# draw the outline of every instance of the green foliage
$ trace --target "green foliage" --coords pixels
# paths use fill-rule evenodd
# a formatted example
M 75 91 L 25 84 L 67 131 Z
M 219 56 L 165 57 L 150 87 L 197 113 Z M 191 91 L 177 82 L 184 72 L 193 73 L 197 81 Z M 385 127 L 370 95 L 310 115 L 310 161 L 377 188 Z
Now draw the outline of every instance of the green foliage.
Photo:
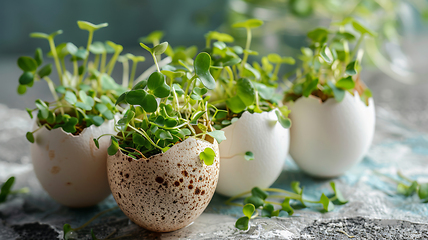
M 243 212 L 245 216 L 238 219 L 235 224 L 235 227 L 241 230 L 248 230 L 249 220 L 257 216 L 258 214 L 257 210 L 261 210 L 261 217 L 268 217 L 279 216 L 281 211 L 286 212 L 288 216 L 292 216 L 294 213 L 294 209 L 303 208 L 307 207 L 305 203 L 310 204 L 312 208 L 319 210 L 321 212 L 328 212 L 334 210 L 335 204 L 332 202 L 337 202 L 338 205 L 347 203 L 348 201 L 344 199 L 340 191 L 336 187 L 335 182 L 329 182 L 334 192 L 333 196 L 328 197 L 323 193 L 318 201 L 304 199 L 303 194 L 303 187 L 301 188 L 299 182 L 292 182 L 291 184 L 292 192 L 286 190 L 273 188 L 261 189 L 255 186 L 251 191 L 240 194 L 227 200 L 225 204 L 243 206 Z M 232 202 L 247 195 L 252 194 L 249 196 L 244 198 L 244 205 L 242 205 Z M 283 202 L 272 201 L 268 199 L 283 199 Z M 281 195 L 269 195 L 269 192 L 281 193 Z M 274 205 L 276 205 L 280 208 L 275 209 Z M 321 209 L 317 208 L 322 205 Z M 257 214 L 253 215 L 254 211 Z
M 398 194 L 408 197 L 412 196 L 415 194 L 417 194 L 422 203 L 428 203 L 428 183 L 420 183 L 417 181 L 411 179 L 402 174 L 399 170 L 397 174 L 401 179 L 402 180 L 398 180 L 389 176 L 382 174 L 378 172 L 374 172 L 391 180 L 396 183 L 397 183 L 397 187 L 396 189 Z
M 212 120 L 216 129 L 221 129 L 231 124 L 233 119 L 239 119 L 243 112 L 248 111 L 251 113 L 269 112 L 278 108 L 278 104 L 281 99 L 281 95 L 276 93 L 279 83 L 279 70 L 282 64 L 295 64 L 295 60 L 290 57 L 283 57 L 273 53 L 261 58 L 261 63 L 255 62 L 251 64 L 247 61 L 250 55 L 258 55 L 258 53 L 250 49 L 251 41 L 252 29 L 262 26 L 263 21 L 256 19 L 250 19 L 243 22 L 233 24 L 232 27 L 237 28 L 245 28 L 247 32 L 247 43 L 244 50 L 241 46 L 230 45 L 225 43 L 233 43 L 233 38 L 227 34 L 215 32 L 210 32 L 205 35 L 206 39 L 206 52 L 211 56 L 212 64 L 210 68 L 207 66 L 203 68 L 207 71 L 211 73 L 209 77 L 213 76 L 216 84 L 211 86 L 204 84 L 210 91 L 211 97 L 208 101 L 212 104 L 210 112 L 213 116 Z M 278 118 L 281 125 L 288 128 L 292 123 L 287 115 L 283 115 Z M 227 114 L 217 114 L 220 110 Z M 195 65 L 197 72 L 199 66 Z M 211 40 L 217 40 L 212 43 Z
M 211 148 L 204 148 L 206 149 L 202 152 L 201 152 L 199 156 L 202 161 L 208 166 L 213 164 L 215 159 L 216 155 L 213 149 Z
M 296 76 L 292 86 L 287 89 L 285 93 L 284 102 L 295 101 L 301 97 L 308 97 L 311 95 L 320 98 L 323 102 L 330 98 L 334 98 L 337 102 L 341 102 L 344 98 L 347 91 L 353 95 L 357 89 L 363 89 L 363 92 L 357 91 L 360 95 L 362 101 L 368 105 L 368 100 L 371 96 L 370 90 L 359 80 L 359 63 L 363 54 L 356 54 L 360 49 L 361 44 L 366 36 L 372 37 L 376 35 L 352 18 L 347 18 L 340 23 L 333 23 L 328 29 L 324 28 L 317 28 L 309 32 L 307 35 L 310 40 L 309 48 L 302 48 L 302 56 L 299 57 L 302 61 L 302 66 L 296 70 Z M 346 31 L 353 28 L 353 32 L 359 34 L 357 44 L 352 44 L 356 39 L 355 35 Z M 350 49 L 350 46 L 354 47 Z
M 109 76 L 114 66 L 117 56 L 113 55 L 108 64 L 106 62 L 99 64 L 87 64 L 89 53 L 98 54 L 106 54 L 112 51 L 117 54 L 122 50 L 122 46 L 116 44 L 109 41 L 105 43 L 98 42 L 92 43 L 93 32 L 108 25 L 106 23 L 95 25 L 91 23 L 83 21 L 78 21 L 79 28 L 89 31 L 88 42 L 87 47 L 77 47 L 72 43 L 68 42 L 55 45 L 54 38 L 57 34 L 62 34 L 61 30 L 55 32 L 49 35 L 42 33 L 31 33 L 30 37 L 46 39 L 49 43 L 50 51 L 47 55 L 54 58 L 55 65 L 60 82 L 58 86 L 51 80 L 50 76 L 52 72 L 53 65 L 49 64 L 43 65 L 43 54 L 40 48 L 37 48 L 33 58 L 26 56 L 20 57 L 17 62 L 18 66 L 23 72 L 19 79 L 18 94 L 25 94 L 36 82 L 45 81 L 55 100 L 52 104 L 39 99 L 35 101 L 36 109 L 27 112 L 32 117 L 32 111 L 37 111 L 37 122 L 39 129 L 45 126 L 48 130 L 58 128 L 62 128 L 65 132 L 78 134 L 82 130 L 92 125 L 99 126 L 106 120 L 111 120 L 115 114 L 119 111 L 113 103 L 126 89 L 118 84 Z M 65 68 L 65 60 L 68 56 L 73 63 L 73 70 L 68 72 Z M 34 138 L 33 134 L 37 130 L 27 133 L 27 141 L 34 142 Z M 76 63 L 83 60 L 83 64 Z
M 247 151 L 246 153 L 245 151 L 244 158 L 248 161 L 254 160 L 254 155 L 251 151 Z

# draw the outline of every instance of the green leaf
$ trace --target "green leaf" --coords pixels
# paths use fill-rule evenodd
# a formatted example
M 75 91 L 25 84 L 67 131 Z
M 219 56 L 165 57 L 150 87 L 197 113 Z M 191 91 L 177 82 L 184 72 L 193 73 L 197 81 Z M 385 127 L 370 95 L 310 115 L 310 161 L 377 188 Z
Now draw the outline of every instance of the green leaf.
M 275 92 L 275 88 L 266 86 L 265 84 L 260 83 L 253 81 L 252 83 L 255 88 L 258 92 L 260 96 L 264 99 L 269 100 L 271 99 Z
M 222 33 L 214 31 L 211 31 L 205 35 L 205 38 L 209 39 L 213 39 L 222 42 L 233 42 L 234 40 L 234 39 L 231 35 L 224 33 Z
M 38 74 L 40 78 L 42 78 L 46 76 L 49 76 L 51 74 L 52 70 L 52 64 L 48 64 L 46 65 L 38 71 Z
M 19 58 L 18 57 L 17 63 L 20 69 L 21 69 L 26 72 L 33 72 L 37 70 L 38 65 L 35 59 L 32 58 L 27 56 L 23 56 Z
M 244 199 L 244 204 L 246 204 L 250 203 L 254 205 L 256 209 L 257 208 L 260 208 L 258 207 L 264 206 L 264 202 L 263 199 L 260 198 L 256 196 L 250 196 Z
M 22 85 L 28 85 L 32 83 L 34 79 L 34 74 L 31 72 L 25 72 L 20 76 L 19 81 L 19 83 Z
M 34 58 L 37 63 L 37 66 L 40 66 L 43 62 L 43 55 L 42 50 L 41 48 L 37 48 L 35 52 L 35 54 Z
M 255 28 L 259 27 L 263 25 L 263 21 L 258 19 L 249 19 L 243 22 L 239 22 L 232 25 L 233 28 Z
M 78 102 L 77 101 L 76 95 L 72 92 L 71 91 L 67 91 L 65 94 L 65 95 L 64 99 L 72 105 L 74 105 Z
M 111 144 L 108 148 L 108 155 L 110 155 L 111 156 L 116 154 L 119 148 L 119 145 L 117 139 L 115 137 L 111 136 Z
M 227 139 L 226 138 L 224 134 L 224 131 L 219 130 L 215 130 L 211 132 L 206 133 L 209 135 L 215 139 L 216 139 L 216 140 L 219 144 L 223 141 Z
M 352 25 L 356 31 L 357 31 L 363 35 L 363 34 L 367 34 L 373 37 L 377 36 L 376 35 L 376 33 L 370 30 L 362 25 L 358 22 L 354 20 L 352 21 Z
M 317 89 L 318 83 L 319 82 L 318 78 L 314 79 L 307 77 L 307 79 L 303 85 L 302 94 L 305 97 L 310 97 L 308 96 L 312 94 L 311 93 Z
M 269 54 L 267 57 L 270 62 L 275 63 L 281 63 L 281 56 L 275 53 L 271 53 L 273 54 Z
M 75 127 L 77 123 L 78 125 L 79 120 L 77 118 L 73 117 L 69 118 L 68 120 L 62 127 L 63 130 L 68 133 L 74 133 L 76 132 L 76 128 Z
M 32 132 L 27 132 L 26 135 L 27 140 L 32 143 L 34 143 L 34 136 Z
M 141 105 L 146 112 L 151 113 L 156 111 L 158 107 L 158 104 L 155 97 L 153 95 L 149 94 L 147 94 L 147 95 L 143 100 L 142 104 Z
M 100 42 L 95 42 L 90 45 L 89 50 L 92 54 L 101 54 L 105 52 L 106 52 L 105 46 L 104 43 Z
M 162 42 L 164 43 L 161 43 L 157 45 L 152 48 L 152 53 L 156 55 L 159 55 L 165 52 L 168 46 L 168 43 L 166 42 Z
M 143 146 L 146 144 L 146 139 L 141 135 L 135 132 L 132 135 L 133 142 L 138 145 Z
M 45 102 L 39 99 L 38 98 L 35 102 L 36 107 L 40 110 L 41 116 L 44 119 L 48 118 L 49 114 L 49 109 Z
M 207 113 L 204 111 L 197 111 L 199 112 L 195 112 L 191 118 L 190 123 L 191 124 L 196 125 L 198 123 L 198 119 L 203 116 L 203 114 Z
M 332 89 L 334 96 L 334 97 L 337 102 L 341 102 L 344 98 L 345 97 L 345 93 L 346 91 L 342 89 L 337 88 L 331 81 L 328 81 L 328 86 Z
M 255 100 L 256 96 L 255 88 L 254 87 L 249 79 L 245 78 L 242 78 L 238 80 L 236 84 L 237 90 L 237 95 L 246 106 L 249 106 L 253 104 Z
M 108 23 L 103 23 L 96 25 L 86 21 L 77 21 L 78 27 L 83 30 L 88 30 L 86 31 L 92 32 L 97 30 L 108 26 Z
M 125 92 L 121 94 L 116 101 L 115 106 L 121 103 L 126 101 L 126 97 L 128 92 Z
M 335 204 L 340 205 L 346 204 L 349 201 L 345 199 L 339 189 L 336 188 L 335 183 L 336 182 L 330 182 L 330 184 L 335 194 L 336 200 L 335 199 Z
M 201 81 L 204 86 L 209 89 L 214 89 L 216 86 L 215 80 L 211 74 L 209 70 L 210 70 L 211 62 L 211 58 L 209 54 L 205 52 L 200 52 L 195 59 L 194 64 L 195 71 L 197 75 Z
M 269 195 L 269 194 L 258 187 L 254 187 L 251 191 L 252 195 L 253 196 L 257 197 L 263 200 L 265 200 Z
M 326 42 L 328 37 L 329 31 L 325 28 L 316 28 L 308 33 L 307 35 L 313 42 L 317 42 L 322 43 Z
M 153 72 L 149 77 L 147 84 L 147 87 L 151 90 L 155 90 L 159 87 L 164 84 L 165 80 L 165 78 L 163 74 L 159 72 Z
M 333 59 L 331 58 L 332 54 L 330 50 L 327 45 L 323 45 L 325 46 L 321 49 L 320 55 L 322 59 L 326 62 L 330 64 L 332 63 Z
M 141 44 L 139 45 L 148 51 L 152 54 L 153 54 L 153 53 L 152 49 L 148 47 L 148 46 L 143 43 L 139 43 Z
M 290 198 L 285 198 L 281 205 L 283 211 L 287 212 L 289 216 L 293 215 L 294 214 L 294 210 L 293 209 L 290 205 Z
M 93 229 L 91 229 L 91 234 L 92 240 L 99 240 L 95 235 L 93 231 Z
M 267 204 L 263 207 L 262 212 L 262 217 L 269 217 L 269 219 L 272 215 L 273 210 L 274 212 L 274 206 L 271 204 Z
M 228 60 L 224 62 L 223 61 L 223 66 L 232 66 L 240 63 L 243 60 L 240 58 L 233 58 L 235 57 L 231 58 Z
M 235 227 L 241 230 L 244 230 L 245 231 L 249 229 L 249 223 L 250 217 L 249 219 L 246 215 L 245 217 L 242 217 L 237 220 L 235 224 Z
M 418 195 L 420 199 L 425 200 L 423 199 L 428 199 L 428 183 L 422 183 L 424 184 L 420 184 L 418 190 Z
M 350 63 L 346 66 L 346 74 L 351 75 L 351 76 L 357 74 L 357 72 L 356 68 L 357 64 L 356 61 L 354 61 Z
M 0 190 L 0 203 L 5 202 L 7 197 L 10 193 L 15 180 L 15 177 L 11 176 L 6 182 L 2 184 L 2 186 Z
M 285 118 L 281 113 L 279 110 L 275 110 L 275 113 L 278 119 L 278 121 L 281 125 L 283 128 L 287 129 L 291 127 L 291 120 L 289 118 Z
M 213 149 L 207 147 L 207 148 L 203 149 L 205 150 L 199 154 L 199 158 L 208 166 L 213 164 L 215 159 L 216 155 Z
M 229 109 L 233 112 L 236 113 L 240 113 L 246 109 L 247 107 L 245 103 L 243 102 L 239 96 L 234 96 L 226 100 L 226 104 Z
M 245 152 L 244 158 L 248 161 L 254 160 L 254 156 L 253 152 L 249 151 Z
M 346 90 L 349 90 L 354 89 L 355 85 L 355 83 L 352 78 L 352 76 L 348 76 L 348 77 L 340 79 L 336 84 L 336 87 Z
M 139 90 L 132 90 L 126 93 L 125 98 L 126 102 L 131 105 L 138 105 L 142 106 L 143 104 L 143 102 L 147 95 L 146 91 L 141 89 L 137 89 Z M 119 102 L 119 99 L 118 100 Z
M 17 91 L 19 95 L 22 95 L 26 93 L 27 89 L 26 85 L 18 85 Z
M 334 205 L 324 193 L 322 193 L 320 200 L 320 202 L 323 206 L 324 211 L 329 212 L 333 210 L 334 209 Z
M 83 109 L 83 110 L 88 111 L 92 110 L 92 107 L 82 102 L 77 102 L 76 105 L 76 107 Z
M 410 196 L 414 194 L 417 190 L 419 185 L 417 182 L 418 181 L 413 181 L 411 184 L 411 185 L 408 189 L 406 196 Z
M 64 232 L 63 238 L 66 239 L 66 235 L 73 230 L 70 225 L 71 224 L 64 224 L 63 229 L 63 234 Z
M 134 88 L 133 86 L 132 90 L 143 89 L 147 86 L 148 80 L 141 80 L 141 81 L 134 85 Z
M 95 126 L 100 126 L 104 123 L 104 119 L 102 117 L 98 116 L 93 116 L 92 119 L 94 123 Z
M 163 38 L 164 34 L 162 31 L 152 31 L 148 36 L 140 38 L 138 42 L 151 43 L 158 41 L 159 41 Z
M 255 206 L 254 205 L 250 203 L 251 204 L 246 204 L 243 208 L 243 212 L 246 217 L 251 218 L 255 210 Z
M 300 189 L 300 182 L 296 181 L 294 181 L 291 183 L 291 187 L 293 191 L 297 194 L 302 195 L 303 190 L 302 189 L 301 187 Z

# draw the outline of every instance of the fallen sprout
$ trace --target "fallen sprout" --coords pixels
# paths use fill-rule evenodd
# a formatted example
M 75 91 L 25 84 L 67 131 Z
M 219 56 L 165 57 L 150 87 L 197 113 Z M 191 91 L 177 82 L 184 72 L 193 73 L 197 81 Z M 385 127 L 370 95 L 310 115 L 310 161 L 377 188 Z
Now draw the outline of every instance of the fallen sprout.
M 281 211 L 285 212 L 290 216 L 294 214 L 294 209 L 299 209 L 317 206 L 322 205 L 322 209 L 319 210 L 323 213 L 333 211 L 336 205 L 342 205 L 347 203 L 341 192 L 336 187 L 335 182 L 330 182 L 333 192 L 334 193 L 327 196 L 323 193 L 318 201 L 311 200 L 303 198 L 303 192 L 304 188 L 300 187 L 300 183 L 294 180 L 291 184 L 292 191 L 293 192 L 277 188 L 269 188 L 263 189 L 255 187 L 250 191 L 239 194 L 227 200 L 225 204 L 235 206 L 242 206 L 243 210 L 244 216 L 238 219 L 235 224 L 235 227 L 241 230 L 248 230 L 250 220 L 260 215 L 263 217 L 268 217 L 279 216 Z M 237 203 L 233 201 L 244 198 L 244 204 Z M 268 201 L 269 198 L 274 199 L 279 199 L 283 200 L 282 202 L 274 201 Z M 270 195 L 269 192 L 280 193 L 277 195 Z M 275 209 L 274 205 L 279 206 Z

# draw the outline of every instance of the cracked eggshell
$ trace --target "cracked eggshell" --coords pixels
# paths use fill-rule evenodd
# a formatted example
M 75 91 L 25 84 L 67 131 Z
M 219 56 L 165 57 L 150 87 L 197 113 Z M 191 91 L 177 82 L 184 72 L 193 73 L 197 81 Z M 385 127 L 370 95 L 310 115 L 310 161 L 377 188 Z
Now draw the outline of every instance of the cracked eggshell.
M 114 155 L 108 157 L 107 163 L 109 184 L 117 204 L 129 219 L 138 225 L 146 229 L 157 232 L 168 232 L 180 229 L 192 223 L 205 209 L 211 200 L 216 188 L 220 168 L 219 151 L 217 142 L 211 143 L 207 141 L 193 138 L 189 138 L 184 141 L 175 145 L 164 153 L 158 154 L 146 159 L 135 160 L 119 151 Z M 209 166 L 205 165 L 198 155 L 208 147 L 213 149 L 216 155 L 213 164 Z
M 290 116 L 293 124 L 290 130 L 291 139 L 290 148 L 290 154 L 295 162 L 303 171 L 312 176 L 326 178 L 339 176 L 356 164 L 361 160 L 369 148 L 373 138 L 375 123 L 375 110 L 373 98 L 369 98 L 369 106 L 366 106 L 361 100 L 357 92 L 353 95 L 346 91 L 345 97 L 341 103 L 337 103 L 332 97 L 323 103 L 317 98 L 312 96 L 308 98 L 299 98 L 295 103 L 290 106 L 291 111 Z
M 100 149 L 98 149 L 92 140 L 104 134 L 117 134 L 114 130 L 114 120 L 104 122 L 101 126 L 97 127 L 93 125 L 85 129 L 77 136 L 64 132 L 62 128 L 54 129 L 50 131 L 44 127 L 34 133 L 35 143 L 31 144 L 31 153 L 34 170 L 38 179 L 42 186 L 51 197 L 58 202 L 66 206 L 73 207 L 86 207 L 94 205 L 106 198 L 111 193 L 108 184 L 106 167 L 107 151 L 109 144 L 110 138 L 104 137 L 99 140 Z M 33 129 L 39 128 L 35 124 Z
M 283 128 L 277 120 L 276 112 L 272 111 L 271 112 L 255 113 L 244 112 L 238 121 L 223 129 L 225 133 L 226 139 L 219 144 L 221 160 L 221 166 L 218 186 L 216 191 L 222 195 L 233 196 L 252 189 L 257 186 L 262 188 L 266 188 L 273 184 L 279 176 L 283 169 L 283 165 L 288 154 L 289 142 L 289 130 Z M 252 151 L 254 155 L 254 160 L 247 161 L 244 157 L 246 151 Z

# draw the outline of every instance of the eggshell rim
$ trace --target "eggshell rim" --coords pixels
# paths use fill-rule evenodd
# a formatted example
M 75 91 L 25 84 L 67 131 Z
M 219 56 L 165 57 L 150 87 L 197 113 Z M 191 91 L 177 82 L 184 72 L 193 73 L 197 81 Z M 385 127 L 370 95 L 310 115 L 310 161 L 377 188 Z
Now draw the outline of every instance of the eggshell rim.
M 312 99 L 316 101 L 322 105 L 325 104 L 331 100 L 331 101 L 335 101 L 335 99 L 333 98 L 329 98 L 324 102 L 318 97 L 311 95 L 307 96 L 309 97 L 300 96 L 297 100 L 288 102 L 285 104 L 292 104 L 292 105 L 296 104 L 299 100 L 304 99 Z M 372 100 L 372 101 L 368 101 L 369 103 L 369 105 L 367 105 L 358 97 L 356 96 L 360 96 L 357 91 L 354 91 L 354 94 L 352 94 L 347 91 L 346 90 L 345 94 L 349 94 L 354 98 L 352 99 L 357 100 L 361 102 L 365 107 L 369 107 L 370 105 L 370 102 L 373 102 L 373 98 L 374 97 L 370 97 L 369 100 Z M 338 103 L 342 103 L 340 102 L 335 102 Z

